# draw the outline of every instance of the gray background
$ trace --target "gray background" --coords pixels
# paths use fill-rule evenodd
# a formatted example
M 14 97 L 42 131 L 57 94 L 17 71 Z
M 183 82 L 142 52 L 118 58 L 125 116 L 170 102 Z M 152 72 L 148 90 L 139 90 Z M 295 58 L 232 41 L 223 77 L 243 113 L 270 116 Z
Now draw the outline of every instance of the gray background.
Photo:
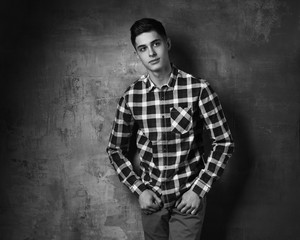
M 110 165 L 105 151 L 118 99 L 128 85 L 137 79 L 145 71 L 134 54 L 129 38 L 129 28 L 134 21 L 143 17 L 155 17 L 163 22 L 172 40 L 172 61 L 184 70 L 209 81 L 220 97 L 236 143 L 236 150 L 222 178 L 209 193 L 207 214 L 203 231 L 203 239 L 234 240 L 297 240 L 300 236 L 299 148 L 300 70 L 300 11 L 299 1 L 259 0 L 180 0 L 148 1 L 142 0 L 102 1 L 98 0 L 48 1 L 6 1 L 1 2 L 0 40 L 1 78 L 1 161 L 0 184 L 1 188 L 0 209 L 0 239 L 8 240 L 68 239 L 72 240 L 99 239 L 109 240 L 118 239 L 143 240 L 138 202 L 119 181 Z

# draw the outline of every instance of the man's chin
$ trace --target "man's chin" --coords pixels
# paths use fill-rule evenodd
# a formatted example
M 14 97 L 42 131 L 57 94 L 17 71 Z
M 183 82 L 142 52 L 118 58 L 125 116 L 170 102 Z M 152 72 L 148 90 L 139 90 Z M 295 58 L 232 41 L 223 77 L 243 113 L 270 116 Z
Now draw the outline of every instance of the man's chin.
M 156 72 L 157 71 L 161 71 L 162 70 L 162 66 L 159 64 L 156 64 L 152 65 L 148 65 L 146 68 L 150 71 Z

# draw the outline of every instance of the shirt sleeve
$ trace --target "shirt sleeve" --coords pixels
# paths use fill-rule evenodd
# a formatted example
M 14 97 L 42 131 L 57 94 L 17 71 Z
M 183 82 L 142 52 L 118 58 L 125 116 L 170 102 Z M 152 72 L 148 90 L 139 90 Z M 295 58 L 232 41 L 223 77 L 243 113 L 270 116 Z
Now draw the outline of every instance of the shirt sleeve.
M 191 188 L 196 193 L 202 198 L 204 197 L 207 192 L 209 192 L 214 181 L 218 179 L 222 174 L 225 168 L 227 161 L 231 156 L 234 149 L 234 145 L 232 136 L 224 114 L 219 100 L 217 95 L 208 83 L 204 81 L 204 86 L 200 94 L 199 106 L 201 113 L 201 117 L 203 118 L 205 127 L 209 132 L 211 137 L 212 143 L 212 148 L 209 154 L 204 168 L 200 171 L 199 175 L 196 179 Z
M 132 164 L 127 158 L 129 149 L 130 139 L 132 135 L 132 129 L 134 124 L 134 120 L 132 116 L 131 112 L 127 105 L 124 97 L 122 97 L 119 102 L 117 109 L 115 120 L 114 119 L 112 130 L 107 148 L 107 152 L 111 163 L 115 169 L 121 182 L 127 186 L 136 196 L 139 196 L 146 188 L 143 183 L 134 171 Z

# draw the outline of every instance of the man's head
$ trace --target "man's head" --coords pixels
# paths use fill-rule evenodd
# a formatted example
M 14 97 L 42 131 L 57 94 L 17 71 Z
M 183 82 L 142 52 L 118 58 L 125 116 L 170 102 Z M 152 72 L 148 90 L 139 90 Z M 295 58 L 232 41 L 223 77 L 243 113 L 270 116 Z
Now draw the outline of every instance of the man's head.
M 131 40 L 132 44 L 136 49 L 136 43 L 135 41 L 137 36 L 143 33 L 153 31 L 157 32 L 160 36 L 166 40 L 167 39 L 167 35 L 164 27 L 161 22 L 151 18 L 144 18 L 135 22 L 130 29 L 131 35 Z
M 170 68 L 169 51 L 171 47 L 171 43 L 169 38 L 167 37 L 166 32 L 162 24 L 158 21 L 154 19 L 145 18 L 135 22 L 131 28 L 131 40 L 134 47 L 136 51 L 137 56 L 148 71 L 160 71 L 165 70 Z

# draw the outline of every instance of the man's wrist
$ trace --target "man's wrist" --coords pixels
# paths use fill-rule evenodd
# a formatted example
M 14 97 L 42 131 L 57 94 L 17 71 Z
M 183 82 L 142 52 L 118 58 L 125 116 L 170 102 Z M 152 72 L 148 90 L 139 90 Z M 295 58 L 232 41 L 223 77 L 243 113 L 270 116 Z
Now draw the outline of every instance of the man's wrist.
M 194 183 L 191 188 L 191 190 L 197 194 L 200 199 L 204 198 L 207 193 L 210 189 L 210 187 L 206 184 L 205 184 L 199 179 L 197 179 Z
M 146 190 L 147 190 L 146 186 L 145 185 L 141 180 L 138 180 L 133 184 L 134 185 L 130 187 L 130 189 L 134 194 L 135 195 L 139 198 L 140 195 Z

